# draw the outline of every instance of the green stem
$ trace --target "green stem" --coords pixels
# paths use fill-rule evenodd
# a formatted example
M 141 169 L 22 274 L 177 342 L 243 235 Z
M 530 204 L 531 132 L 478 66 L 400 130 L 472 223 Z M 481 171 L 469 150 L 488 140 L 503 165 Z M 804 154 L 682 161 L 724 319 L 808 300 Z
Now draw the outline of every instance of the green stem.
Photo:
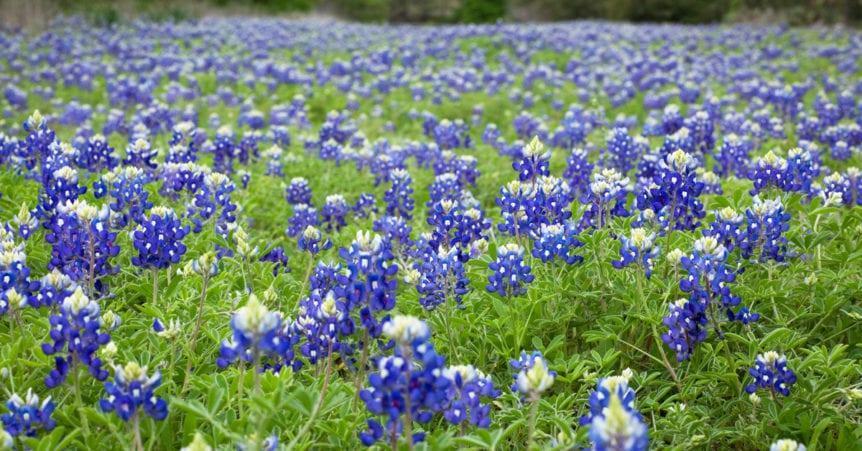
M 144 450 L 140 429 L 140 423 L 139 414 L 136 412 L 132 417 L 133 446 L 133 450 L 140 451 Z
M 536 395 L 531 395 L 530 403 L 531 403 L 529 418 L 527 442 L 527 450 L 533 449 L 536 420 L 538 411 L 539 401 L 539 397 Z
M 183 385 L 180 393 L 183 394 L 186 390 L 190 381 L 190 377 L 197 340 L 202 326 L 204 306 L 208 287 L 208 276 L 204 276 L 202 279 L 202 286 L 201 295 L 199 301 L 197 315 L 194 329 L 191 337 L 189 343 L 187 363 Z
M 81 416 L 81 422 L 83 427 L 85 443 L 88 439 L 90 434 L 89 426 L 87 418 L 83 411 L 84 407 L 81 394 L 80 380 L 79 369 L 77 363 L 77 359 L 75 359 L 72 364 L 72 368 L 74 388 L 75 397 L 78 411 Z
M 152 306 L 155 307 L 157 306 L 158 298 L 159 281 L 158 278 L 158 268 L 153 268 L 152 272 L 153 276 L 152 301 Z
M 313 409 L 309 418 L 300 430 L 288 444 L 286 449 L 290 450 L 294 449 L 301 438 L 309 432 L 321 409 L 324 403 L 330 380 L 332 368 L 332 342 L 329 342 L 328 353 L 323 383 L 318 400 Z

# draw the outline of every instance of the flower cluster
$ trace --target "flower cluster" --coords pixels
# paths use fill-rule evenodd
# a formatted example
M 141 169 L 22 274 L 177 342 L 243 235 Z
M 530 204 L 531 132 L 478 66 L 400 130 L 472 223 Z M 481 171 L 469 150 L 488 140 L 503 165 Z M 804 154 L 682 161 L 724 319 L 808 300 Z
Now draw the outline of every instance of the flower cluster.
M 753 393 L 759 389 L 765 389 L 773 393 L 777 393 L 788 397 L 791 388 L 795 383 L 797 378 L 794 372 L 788 368 L 786 357 L 774 351 L 768 351 L 757 356 L 754 366 L 748 370 L 754 381 L 744 388 L 747 393 Z
M 574 249 L 583 245 L 577 238 L 576 230 L 576 226 L 573 222 L 568 222 L 564 225 L 556 224 L 542 225 L 538 234 L 534 234 L 534 238 L 532 251 L 532 255 L 545 263 L 550 262 L 558 258 L 570 265 L 583 261 L 583 257 L 572 253 Z
M 144 412 L 155 420 L 159 421 L 165 419 L 168 413 L 168 406 L 165 400 L 156 396 L 153 391 L 161 385 L 161 374 L 157 370 L 153 376 L 147 376 L 147 366 L 142 367 L 134 362 L 130 362 L 123 366 L 115 365 L 114 370 L 114 382 L 105 382 L 105 390 L 108 396 L 99 401 L 100 408 L 106 412 L 113 412 L 124 421 L 129 421 L 133 416 L 138 414 L 138 409 L 142 408 Z
M 489 268 L 492 272 L 489 276 L 488 283 L 485 288 L 489 292 L 496 293 L 503 297 L 519 296 L 527 292 L 526 286 L 533 281 L 534 277 L 531 271 L 531 267 L 524 261 L 524 249 L 516 243 L 509 243 L 499 247 L 497 251 L 497 259 L 489 264 Z
M 669 331 L 662 335 L 663 341 L 677 353 L 677 360 L 682 361 L 688 359 L 695 346 L 707 338 L 706 325 L 711 324 L 718 335 L 722 336 L 719 311 L 724 310 L 727 319 L 745 324 L 758 320 L 760 315 L 749 311 L 748 307 L 741 307 L 736 310 L 740 303 L 740 299 L 730 291 L 730 285 L 736 281 L 736 272 L 730 269 L 727 262 L 727 250 L 715 237 L 709 236 L 698 239 L 694 245 L 694 252 L 689 256 L 683 256 L 680 262 L 689 275 L 680 280 L 680 288 L 689 294 L 689 298 L 672 303 L 669 307 L 669 313 L 663 320 Z
M 514 377 L 514 382 L 511 389 L 525 397 L 532 402 L 536 401 L 540 396 L 552 386 L 557 374 L 556 372 L 549 369 L 548 364 L 541 352 L 537 351 L 528 354 L 524 351 L 522 351 L 519 359 L 510 361 L 510 364 L 515 372 Z
M 13 437 L 23 436 L 34 437 L 41 431 L 52 431 L 56 425 L 56 421 L 51 417 L 55 409 L 55 404 L 49 396 L 40 402 L 40 397 L 29 390 L 24 399 L 14 393 L 6 403 L 6 407 L 9 412 L 0 416 L 6 432 Z
M 85 365 L 93 377 L 100 381 L 105 379 L 108 375 L 107 371 L 102 368 L 102 360 L 96 355 L 99 348 L 107 344 L 110 340 L 110 336 L 104 331 L 100 307 L 96 302 L 88 298 L 79 287 L 69 296 L 64 299 L 60 307 L 59 312 L 50 316 L 49 321 L 51 326 L 50 335 L 51 342 L 42 343 L 42 350 L 47 356 L 55 355 L 55 367 L 45 379 L 46 387 L 53 388 L 64 382 L 70 372 L 76 372 L 78 363 Z
M 58 214 L 45 237 L 46 241 L 52 245 L 51 259 L 48 264 L 49 269 L 59 269 L 77 282 L 86 282 L 87 286 L 98 290 L 102 288 L 100 277 L 115 273 L 118 269 L 110 264 L 110 259 L 119 253 L 119 248 L 116 243 L 116 233 L 111 231 L 109 223 L 109 211 L 107 206 L 95 207 L 82 200 L 58 205 L 57 210 Z
M 487 402 L 498 397 L 500 392 L 495 389 L 492 379 L 471 365 L 457 365 L 447 367 L 443 372 L 443 376 L 449 380 L 448 404 L 443 413 L 445 419 L 452 424 L 465 426 L 469 424 L 482 428 L 488 428 L 490 424 L 490 406 Z
M 144 218 L 132 235 L 133 239 L 133 245 L 139 254 L 131 259 L 133 264 L 142 268 L 163 269 L 179 262 L 186 250 L 183 240 L 189 232 L 189 227 L 182 225 L 180 220 L 170 208 L 158 206 L 153 208 L 148 216 Z
M 789 228 L 790 215 L 785 212 L 784 207 L 780 199 L 763 200 L 758 196 L 754 196 L 753 204 L 745 213 L 747 226 L 744 240 L 740 245 L 744 258 L 749 258 L 757 254 L 759 261 L 766 261 L 771 259 L 781 263 L 786 257 L 786 248 L 787 238 L 783 235 Z
M 291 179 L 289 184 L 286 189 L 286 199 L 288 203 L 295 206 L 301 204 L 311 204 L 312 192 L 307 179 L 300 177 L 295 177 Z
M 460 261 L 458 248 L 446 248 L 441 245 L 436 248 L 430 243 L 422 243 L 424 244 L 418 251 L 418 257 L 413 265 L 416 288 L 420 295 L 419 302 L 427 310 L 432 310 L 450 300 L 454 300 L 456 305 L 460 306 L 464 295 L 469 291 L 469 281 L 464 263 Z
M 695 230 L 700 224 L 699 220 L 704 217 L 703 203 L 698 199 L 704 188 L 704 183 L 698 180 L 696 169 L 697 163 L 693 156 L 681 150 L 676 150 L 668 155 L 665 161 L 663 161 L 653 179 L 652 184 L 639 194 L 637 199 L 638 207 L 642 210 L 650 210 L 658 214 L 658 219 L 663 230 Z
M 412 218 L 412 212 L 414 208 L 414 202 L 412 198 L 413 191 L 412 184 L 412 178 L 407 170 L 397 169 L 390 173 L 389 178 L 392 186 L 384 193 L 384 200 L 386 203 L 386 214 L 390 216 L 402 217 L 408 220 Z
M 360 392 L 360 397 L 371 414 L 387 417 L 384 425 L 376 419 L 367 420 L 368 430 L 360 434 L 361 443 L 369 446 L 386 436 L 394 441 L 399 436 L 405 436 L 410 444 L 424 439 L 424 433 L 412 431 L 412 422 L 427 423 L 432 419 L 434 414 L 449 407 L 449 393 L 450 379 L 444 376 L 446 360 L 436 352 L 430 340 L 430 331 L 425 323 L 415 317 L 397 316 L 384 323 L 383 334 L 395 342 L 394 355 L 379 358 L 376 371 L 371 373 L 368 379 L 369 386 Z
M 642 416 L 635 407 L 636 395 L 634 390 L 628 385 L 633 374 L 630 369 L 625 369 L 620 376 L 605 377 L 599 380 L 595 390 L 589 394 L 589 413 L 580 418 L 580 425 L 589 425 L 590 429 L 589 434 L 590 439 L 593 443 L 593 449 L 612 451 L 616 450 L 637 451 L 648 449 L 648 438 L 647 429 Z
M 648 233 L 644 228 L 632 228 L 630 237 L 622 236 L 620 238 L 622 245 L 620 252 L 620 260 L 611 262 L 613 266 L 618 269 L 634 264 L 643 267 L 647 279 L 651 276 L 653 264 L 658 256 L 660 249 L 655 244 L 656 233 Z
M 254 364 L 254 371 L 261 371 L 264 363 L 263 359 L 268 358 L 270 363 L 275 362 L 277 367 L 284 365 L 300 365 L 295 359 L 293 347 L 297 342 L 296 332 L 290 321 L 284 322 L 280 313 L 271 311 L 261 303 L 256 295 L 250 294 L 245 305 L 232 314 L 230 323 L 232 331 L 231 339 L 222 342 L 216 362 L 219 368 L 225 368 L 238 359 Z
M 335 194 L 326 196 L 325 203 L 320 212 L 322 222 L 327 232 L 338 231 L 346 225 L 346 217 L 350 209 L 349 205 L 342 195 Z

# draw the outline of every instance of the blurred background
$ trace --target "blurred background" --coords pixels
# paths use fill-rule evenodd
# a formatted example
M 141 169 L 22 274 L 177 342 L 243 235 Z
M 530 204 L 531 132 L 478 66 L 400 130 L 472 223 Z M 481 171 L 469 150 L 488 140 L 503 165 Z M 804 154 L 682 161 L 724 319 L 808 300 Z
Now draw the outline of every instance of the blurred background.
M 600 19 L 637 22 L 711 23 L 724 22 L 747 22 L 786 23 L 791 25 L 838 24 L 857 26 L 862 22 L 862 0 L 478 0 L 162 0 L 0 0 L 0 20 L 8 27 L 41 27 L 58 14 L 81 14 L 99 24 L 108 24 L 140 17 L 152 20 L 184 20 L 207 16 L 246 15 L 267 15 L 302 16 L 370 22 L 413 23 L 485 23 L 499 20 L 514 21 L 558 21 L 582 19 Z

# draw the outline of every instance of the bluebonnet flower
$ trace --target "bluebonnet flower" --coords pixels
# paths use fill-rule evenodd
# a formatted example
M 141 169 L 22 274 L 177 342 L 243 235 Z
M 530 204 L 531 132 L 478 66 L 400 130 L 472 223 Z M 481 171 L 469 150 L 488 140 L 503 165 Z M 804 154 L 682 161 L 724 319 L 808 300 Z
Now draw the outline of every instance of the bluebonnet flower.
M 620 238 L 622 245 L 620 252 L 621 259 L 618 261 L 613 261 L 612 265 L 618 269 L 634 264 L 643 267 L 646 277 L 650 278 L 653 265 L 659 253 L 659 247 L 655 245 L 655 233 L 649 234 L 644 228 L 631 228 L 631 237 L 621 236 Z
M 286 189 L 286 199 L 288 203 L 295 206 L 301 204 L 311 204 L 312 192 L 307 179 L 300 177 L 293 177 Z
M 30 279 L 31 269 L 27 266 L 23 243 L 15 243 L 10 234 L 4 229 L 0 229 L 0 314 L 5 314 L 12 310 L 16 310 L 29 305 L 37 308 L 41 305 L 38 300 L 37 292 L 41 284 Z
M 696 175 L 697 173 L 696 181 L 703 184 L 702 194 L 723 194 L 723 189 L 721 185 L 721 178 L 716 174 L 714 172 L 708 171 L 702 168 L 696 168 Z
M 289 221 L 289 225 L 285 232 L 286 235 L 290 237 L 297 237 L 310 226 L 315 227 L 319 225 L 319 220 L 317 212 L 315 208 L 307 204 L 298 204 L 293 207 L 293 213 Z
M 509 361 L 515 373 L 514 380 L 511 390 L 519 393 L 531 402 L 538 400 L 544 392 L 548 390 L 552 385 L 557 375 L 555 371 L 550 370 L 546 361 L 541 352 L 537 351 L 528 354 L 524 351 L 522 351 L 519 359 Z
M 179 262 L 186 250 L 183 240 L 189 232 L 189 227 L 182 225 L 180 220 L 171 208 L 158 206 L 152 209 L 133 233 L 133 245 L 139 254 L 131 259 L 133 264 L 142 268 L 163 269 Z
M 326 231 L 330 232 L 339 230 L 346 225 L 345 219 L 350 208 L 343 196 L 339 194 L 335 194 L 327 196 L 320 213 L 321 217 L 321 221 L 324 226 Z
M 698 111 L 684 120 L 684 126 L 690 130 L 690 134 L 694 147 L 691 151 L 697 155 L 704 155 L 712 152 L 715 146 L 714 127 L 713 122 L 710 117 L 708 112 L 704 111 Z
M 485 288 L 489 292 L 496 293 L 503 297 L 519 296 L 525 293 L 527 289 L 526 286 L 533 281 L 534 276 L 531 272 L 531 268 L 524 260 L 524 249 L 520 246 L 514 243 L 507 243 L 498 248 L 496 260 L 489 264 L 489 268 L 492 272 L 489 276 L 488 283 Z
M 571 217 L 570 205 L 573 199 L 570 187 L 564 180 L 554 176 L 542 176 L 535 182 L 534 189 L 527 193 L 532 195 L 532 208 L 526 210 L 528 215 L 531 232 L 535 232 L 544 224 L 561 224 Z
M 216 362 L 219 368 L 225 368 L 239 359 L 254 364 L 256 372 L 263 370 L 262 359 L 266 357 L 277 362 L 285 355 L 292 356 L 292 353 L 286 353 L 287 348 L 291 348 L 296 342 L 293 338 L 285 339 L 285 332 L 293 333 L 292 329 L 283 327 L 283 319 L 280 313 L 272 312 L 260 302 L 256 295 L 251 293 L 245 305 L 234 312 L 230 322 L 232 331 L 231 338 L 222 342 Z
M 269 176 L 278 177 L 284 177 L 283 149 L 276 144 L 274 144 L 262 153 L 263 158 L 266 160 L 266 167 L 265 174 Z M 289 143 L 289 137 L 288 139 L 288 145 Z
M 57 205 L 58 214 L 45 238 L 52 246 L 51 260 L 48 265 L 49 269 L 57 268 L 78 282 L 86 282 L 87 286 L 98 291 L 103 288 L 100 277 L 115 273 L 119 269 L 110 265 L 110 259 L 119 253 L 119 248 L 115 243 L 116 233 L 110 231 L 108 206 L 98 208 L 89 204 L 84 200 Z
M 213 143 L 213 150 L 214 156 L 213 169 L 219 173 L 232 174 L 234 167 L 234 160 L 238 158 L 240 150 L 235 141 L 235 135 L 232 129 L 227 126 L 222 126 L 217 131 Z
M 447 248 L 442 245 L 436 248 L 430 243 L 425 243 L 419 250 L 416 261 L 413 265 L 413 276 L 417 290 L 420 295 L 419 302 L 427 310 L 432 310 L 450 300 L 454 300 L 457 306 L 461 305 L 463 297 L 469 290 L 469 280 L 466 273 L 466 269 L 459 257 L 459 250 L 455 248 Z
M 114 153 L 114 148 L 109 146 L 107 140 L 103 135 L 98 134 L 91 137 L 83 148 L 80 148 L 76 158 L 76 163 L 80 168 L 85 168 L 91 172 L 96 173 L 102 172 L 105 169 L 111 170 L 119 164 L 119 160 Z
M 298 248 L 302 251 L 306 251 L 313 255 L 317 254 L 323 250 L 329 249 L 332 245 L 330 239 L 324 239 L 320 230 L 313 226 L 309 225 L 305 229 L 300 236 L 298 242 Z
M 5 404 L 9 412 L 0 416 L 6 432 L 13 437 L 25 436 L 30 437 L 35 437 L 42 431 L 48 432 L 54 429 L 56 421 L 51 417 L 56 407 L 50 396 L 40 402 L 40 398 L 29 389 L 25 399 L 14 393 Z
M 139 168 L 130 166 L 125 166 L 104 174 L 98 183 L 104 183 L 106 192 L 110 195 L 112 202 L 108 205 L 115 214 L 111 218 L 116 228 L 123 228 L 132 221 L 140 222 L 145 212 L 154 205 L 148 200 L 149 194 L 144 187 L 150 180 L 148 175 Z M 100 197 L 97 192 L 96 197 Z
M 432 133 L 434 139 L 439 148 L 443 150 L 447 150 L 461 148 L 472 148 L 472 142 L 469 133 L 469 125 L 460 119 L 453 121 L 447 119 L 443 119 L 436 124 L 433 128 Z
M 573 148 L 567 160 L 567 166 L 563 175 L 564 180 L 566 180 L 576 197 L 580 197 L 589 192 L 590 179 L 594 165 L 589 162 L 588 157 L 588 152 L 582 148 Z
M 343 299 L 338 299 L 336 292 L 328 287 L 319 287 L 312 287 L 311 294 L 300 301 L 296 327 L 305 339 L 300 348 L 301 352 L 309 361 L 313 365 L 322 360 L 326 360 L 334 353 L 348 355 L 352 353 L 352 344 L 347 340 L 355 330 L 355 323 L 351 317 L 349 307 Z
M 50 148 L 55 140 L 55 132 L 48 127 L 46 118 L 36 109 L 23 124 L 23 128 L 27 135 L 23 143 L 25 152 L 22 152 L 24 157 L 24 165 L 27 170 L 32 171 L 40 164 L 46 161 L 51 151 Z
M 38 226 L 38 222 L 37 218 L 27 206 L 27 204 L 22 203 L 18 213 L 12 220 L 10 224 L 15 226 L 13 229 L 21 239 L 28 240 Z
M 830 146 L 830 156 L 833 160 L 840 161 L 845 161 L 851 158 L 852 154 L 852 149 L 845 140 L 839 140 Z
M 78 181 L 78 171 L 69 166 L 65 165 L 43 176 L 43 189 L 39 196 L 39 203 L 37 212 L 42 219 L 43 224 L 46 228 L 50 228 L 57 214 L 57 207 L 68 202 L 75 202 L 82 195 L 86 192 L 86 187 L 79 186 Z
M 370 337 L 375 338 L 380 334 L 380 320 L 377 316 L 394 308 L 396 300 L 395 292 L 397 287 L 396 273 L 399 267 L 393 262 L 394 257 L 379 235 L 364 231 L 358 231 L 354 240 L 349 247 L 340 249 L 339 254 L 345 262 L 348 272 L 347 280 L 341 285 L 350 310 L 358 309 L 362 325 L 368 332 Z
M 754 187 L 751 191 L 752 196 L 769 189 L 774 188 L 780 190 L 786 190 L 790 185 L 790 174 L 788 174 L 788 162 L 771 151 L 757 160 L 749 173 L 749 178 L 754 182 Z
M 477 207 L 467 205 L 474 203 L 466 196 L 462 196 L 463 200 L 444 199 L 432 205 L 426 219 L 427 223 L 433 227 L 430 241 L 433 246 L 441 246 L 445 248 L 456 247 L 460 250 L 459 258 L 463 258 L 468 254 L 472 244 L 479 240 L 486 240 L 485 231 L 490 228 L 491 223 Z
M 133 361 L 122 367 L 118 365 L 114 367 L 114 382 L 105 382 L 105 390 L 108 396 L 99 401 L 100 408 L 105 412 L 113 412 L 121 419 L 127 422 L 138 414 L 138 409 L 142 408 L 144 413 L 158 421 L 164 420 L 168 413 L 168 406 L 166 401 L 154 394 L 154 390 L 161 385 L 161 374 L 157 370 L 153 376 L 147 376 L 147 366 L 142 367 Z
M 708 229 L 703 230 L 703 236 L 714 236 L 721 245 L 725 247 L 729 252 L 733 250 L 742 243 L 745 238 L 745 232 L 742 226 L 744 217 L 731 207 L 726 207 L 715 212 L 715 217 Z
M 810 150 L 796 147 L 789 150 L 787 155 L 787 191 L 794 191 L 806 193 L 810 192 L 811 185 L 820 172 L 818 157 L 815 153 Z
M 748 174 L 749 168 L 749 155 L 753 147 L 752 142 L 741 136 L 731 133 L 726 135 L 715 157 L 716 163 L 713 170 L 717 174 L 722 177 L 732 175 L 742 178 Z
M 589 437 L 593 444 L 593 451 L 645 451 L 649 448 L 648 429 L 639 415 L 624 408 L 621 400 L 616 393 L 611 393 L 608 405 L 603 411 L 601 415 L 594 416 L 590 427 Z
M 788 368 L 786 357 L 774 351 L 768 351 L 757 356 L 754 366 L 749 369 L 749 373 L 755 381 L 744 388 L 747 393 L 753 393 L 759 389 L 765 389 L 773 393 L 777 393 L 785 396 L 789 396 L 790 390 L 795 383 L 797 378 L 794 372 Z
M 585 111 L 576 105 L 571 105 L 565 114 L 559 125 L 555 130 L 552 136 L 551 141 L 554 146 L 566 149 L 570 149 L 584 142 L 586 138 L 590 133 L 598 124 L 593 113 Z
M 833 197 L 837 199 L 837 203 L 848 207 L 852 207 L 856 205 L 862 205 L 862 173 L 858 168 L 852 167 L 846 170 L 845 174 L 835 172 L 823 178 L 822 181 L 823 187 L 816 190 L 812 185 L 812 194 L 817 193 L 828 203 L 829 199 Z
M 634 137 L 630 136 L 627 129 L 618 127 L 608 132 L 606 143 L 606 147 L 602 156 L 606 161 L 607 167 L 615 169 L 623 174 L 627 174 L 634 166 L 640 155 L 641 149 Z
M 273 276 L 277 276 L 279 272 L 282 268 L 284 272 L 290 272 L 289 259 L 282 246 L 276 246 L 260 257 L 260 261 L 262 261 L 274 263 L 273 268 Z
M 699 198 L 705 185 L 697 179 L 697 162 L 691 155 L 681 150 L 677 150 L 668 155 L 653 178 L 653 182 L 640 193 L 637 198 L 638 207 L 642 210 L 649 209 L 656 213 L 663 231 L 680 230 L 695 230 L 700 224 L 699 220 L 705 216 L 703 205 Z
M 164 196 L 176 199 L 184 193 L 195 195 L 204 184 L 206 176 L 210 171 L 207 167 L 198 165 L 190 162 L 183 163 L 167 163 L 161 166 L 161 178 L 163 181 L 160 191 Z
M 807 451 L 806 446 L 791 439 L 781 439 L 774 442 L 770 445 L 769 451 Z
M 66 298 L 72 294 L 77 285 L 70 277 L 56 269 L 40 278 L 38 291 L 33 298 L 29 299 L 28 304 L 35 308 L 43 307 L 52 307 L 60 303 Z
M 464 426 L 471 424 L 481 428 L 488 428 L 490 424 L 490 406 L 487 401 L 495 399 L 499 396 L 500 392 L 494 388 L 493 380 L 471 365 L 455 365 L 447 367 L 443 372 L 443 376 L 449 380 L 448 404 L 443 414 L 445 419 L 452 424 Z
M 126 155 L 122 162 L 123 165 L 131 167 L 135 167 L 141 169 L 155 169 L 157 166 L 157 162 L 153 161 L 158 155 L 158 150 L 152 148 L 151 144 L 146 139 L 136 139 L 128 145 L 126 149 Z
M 352 209 L 353 211 L 354 218 L 366 218 L 372 215 L 376 215 L 378 211 L 376 203 L 376 199 L 374 195 L 369 193 L 360 193 L 355 204 Z
M 199 149 L 199 138 L 205 138 L 204 133 L 199 133 L 192 122 L 185 121 L 179 123 L 172 128 L 172 136 L 169 142 L 169 150 L 165 159 L 166 163 L 174 163 L 178 164 L 185 163 L 194 163 L 197 159 L 197 153 Z
M 205 221 L 215 217 L 215 231 L 221 237 L 226 238 L 229 232 L 229 226 L 237 221 L 234 213 L 237 208 L 236 204 L 232 202 L 231 194 L 235 189 L 235 184 L 225 175 L 219 172 L 213 172 L 206 175 L 200 188 L 195 194 L 193 208 L 189 208 L 187 215 L 191 217 L 194 224 L 193 232 L 197 233 L 201 232 Z
M 410 253 L 414 243 L 411 238 L 412 228 L 407 220 L 402 217 L 387 216 L 382 217 L 374 222 L 373 231 L 383 234 L 383 239 L 389 246 L 391 251 L 396 258 L 401 262 Z
M 634 374 L 631 369 L 627 368 L 619 375 L 610 376 L 601 378 L 597 383 L 595 390 L 591 391 L 588 398 L 588 413 L 579 418 L 580 425 L 588 425 L 592 423 L 595 417 L 602 416 L 609 405 L 612 395 L 616 395 L 620 401 L 623 408 L 640 417 L 635 407 L 636 393 L 629 385 L 629 383 Z
M 633 389 L 628 386 L 633 373 L 628 367 L 621 375 L 602 378 L 598 381 L 596 389 L 589 394 L 589 412 L 580 418 L 580 425 L 590 425 L 589 437 L 593 444 L 593 450 L 612 451 L 627 450 L 648 450 L 648 442 L 647 429 L 640 414 L 635 407 L 635 401 L 636 395 Z
M 577 238 L 577 232 L 575 224 L 568 222 L 564 225 L 558 224 L 543 224 L 539 230 L 534 236 L 532 255 L 545 263 L 552 261 L 559 258 L 569 265 L 578 263 L 583 261 L 583 257 L 572 253 L 574 249 L 583 245 Z
M 532 140 L 522 149 L 521 158 L 513 162 L 513 167 L 518 173 L 520 182 L 535 182 L 539 177 L 550 175 L 549 166 L 549 162 L 551 155 L 551 151 L 545 151 L 543 143 L 535 135 Z
M 168 322 L 167 327 L 161 319 L 157 318 L 153 320 L 152 328 L 158 337 L 170 340 L 175 339 L 180 336 L 181 326 L 177 319 L 173 319 Z
M 102 319 L 100 315 L 101 311 L 99 305 L 84 294 L 79 286 L 72 294 L 64 299 L 58 312 L 50 316 L 49 321 L 51 327 L 49 335 L 52 343 L 42 343 L 42 350 L 47 356 L 55 355 L 55 367 L 45 379 L 45 383 L 48 388 L 53 388 L 64 382 L 70 371 L 74 372 L 78 371 L 77 364 L 85 364 L 92 376 L 101 381 L 107 377 L 108 373 L 102 367 L 102 361 L 96 354 L 100 347 L 110 342 L 110 336 L 102 330 Z
M 336 165 L 340 164 L 343 156 L 342 147 L 338 142 L 333 139 L 329 139 L 321 144 L 319 151 L 319 158 L 323 160 L 331 160 L 336 162 Z
M 247 170 L 241 169 L 237 171 L 237 173 L 240 177 L 240 181 L 242 189 L 247 189 L 249 184 L 251 180 L 251 172 L 250 174 Z
M 689 359 L 697 344 L 706 340 L 708 334 L 707 330 L 708 318 L 701 305 L 696 301 L 691 301 L 685 297 L 669 304 L 669 314 L 663 318 L 663 324 L 668 327 L 668 331 L 662 335 L 662 339 L 676 354 L 678 362 Z
M 601 229 L 607 225 L 613 216 L 625 217 L 629 215 L 626 205 L 626 197 L 630 191 L 630 183 L 629 179 L 613 169 L 603 169 L 602 171 L 593 175 L 593 181 L 590 185 L 590 190 L 581 200 L 587 207 L 580 220 L 579 229 L 584 230 L 591 228 Z
M 787 255 L 786 251 L 787 239 L 784 234 L 789 228 L 790 215 L 786 213 L 783 205 L 780 199 L 762 200 L 758 195 L 753 198 L 753 204 L 745 213 L 747 226 L 744 240 L 739 244 L 744 258 L 751 258 L 756 252 L 759 261 L 775 260 L 777 262 L 783 262 Z
M 535 187 L 528 184 L 524 184 L 518 180 L 514 180 L 501 187 L 499 196 L 495 200 L 501 211 L 503 220 L 497 226 L 500 231 L 511 235 L 517 238 L 530 232 L 532 225 L 529 220 L 533 216 L 532 211 L 536 208 L 534 200 L 534 195 Z
M 695 241 L 692 255 L 682 257 L 681 264 L 689 275 L 680 280 L 680 289 L 690 294 L 687 301 L 678 301 L 670 306 L 669 315 L 665 317 L 664 322 L 670 330 L 662 336 L 663 341 L 676 351 L 678 361 L 687 360 L 695 345 L 706 338 L 706 325 L 711 323 L 719 337 L 723 336 L 717 314 L 723 309 L 729 321 L 736 321 L 746 324 L 758 320 L 760 315 L 749 311 L 746 306 L 733 311 L 740 303 L 740 298 L 730 291 L 730 285 L 736 281 L 736 271 L 730 269 L 726 261 L 728 252 L 714 236 L 705 236 Z
M 671 135 L 676 132 L 684 126 L 684 118 L 680 113 L 679 106 L 674 104 L 664 106 L 661 122 L 661 135 Z
M 394 442 L 398 436 L 406 437 L 409 445 L 424 439 L 424 433 L 413 431 L 412 422 L 426 423 L 447 407 L 450 380 L 443 375 L 445 369 L 445 359 L 436 353 L 430 340 L 430 332 L 426 324 L 415 317 L 397 316 L 383 324 L 383 333 L 395 343 L 394 355 L 380 358 L 377 362 L 377 371 L 369 375 L 369 386 L 360 392 L 360 397 L 371 414 L 387 417 L 385 426 L 376 419 L 367 420 L 368 430 L 359 434 L 363 445 L 370 446 L 385 436 Z
M 441 152 L 434 162 L 433 167 L 435 175 L 440 175 L 448 173 L 454 174 L 459 186 L 464 187 L 470 185 L 475 187 L 476 181 L 480 174 L 478 167 L 478 160 L 471 155 L 459 155 L 447 150 Z
M 391 187 L 385 192 L 384 197 L 386 204 L 386 214 L 389 216 L 402 217 L 408 220 L 412 218 L 412 212 L 414 208 L 414 201 L 412 197 L 413 192 L 412 183 L 412 178 L 407 170 L 397 169 L 389 173 L 389 179 L 391 183 Z

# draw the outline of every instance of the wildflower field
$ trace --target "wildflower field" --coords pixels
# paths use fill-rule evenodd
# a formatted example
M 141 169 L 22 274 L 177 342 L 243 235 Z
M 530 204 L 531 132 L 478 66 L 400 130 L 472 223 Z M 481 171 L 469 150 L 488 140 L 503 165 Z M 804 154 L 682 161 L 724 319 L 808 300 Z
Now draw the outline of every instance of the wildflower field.
M 862 170 L 862 33 L 855 30 L 745 26 L 634 25 L 592 22 L 463 26 L 385 26 L 243 18 L 212 18 L 180 23 L 130 22 L 102 29 L 77 18 L 62 18 L 44 30 L 0 33 L 0 398 L 0 447 L 15 449 L 253 450 L 276 449 L 643 449 L 862 450 Z

